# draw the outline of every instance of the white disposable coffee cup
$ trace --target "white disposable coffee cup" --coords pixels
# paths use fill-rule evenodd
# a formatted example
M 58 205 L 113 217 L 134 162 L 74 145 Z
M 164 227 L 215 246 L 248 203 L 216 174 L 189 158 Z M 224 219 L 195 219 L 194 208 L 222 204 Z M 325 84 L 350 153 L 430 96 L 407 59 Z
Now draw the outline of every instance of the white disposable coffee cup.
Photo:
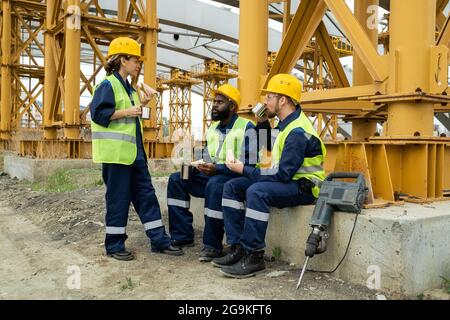
M 143 106 L 142 109 L 142 119 L 148 120 L 149 118 L 150 120 L 150 108 L 146 106 Z

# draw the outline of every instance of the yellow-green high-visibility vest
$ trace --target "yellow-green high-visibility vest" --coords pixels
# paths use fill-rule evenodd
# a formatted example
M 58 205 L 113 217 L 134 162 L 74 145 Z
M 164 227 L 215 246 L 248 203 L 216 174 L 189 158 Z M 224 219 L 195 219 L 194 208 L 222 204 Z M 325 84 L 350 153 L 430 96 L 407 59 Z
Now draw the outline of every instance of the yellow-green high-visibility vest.
M 239 159 L 241 152 L 242 145 L 244 141 L 246 128 L 250 120 L 240 117 L 238 117 L 233 125 L 232 129 L 227 132 L 221 148 L 219 151 L 220 143 L 220 133 L 216 129 L 220 123 L 220 121 L 213 122 L 207 132 L 206 138 L 207 142 L 207 146 L 210 157 L 214 163 L 221 164 L 225 163 L 228 150 L 232 150 L 235 159 Z
M 278 134 L 272 149 L 272 166 L 277 167 L 280 161 L 286 139 L 291 131 L 296 128 L 301 128 L 303 129 L 308 140 L 313 136 L 320 140 L 321 146 L 322 154 L 314 157 L 305 157 L 302 165 L 292 178 L 292 180 L 298 180 L 301 178 L 305 178 L 314 183 L 314 187 L 312 189 L 312 194 L 317 198 L 320 191 L 320 184 L 325 178 L 325 172 L 323 168 L 323 164 L 326 153 L 325 145 L 317 134 L 310 121 L 302 111 L 300 116 L 289 124 L 285 129 Z
M 137 155 L 136 136 L 136 117 L 130 117 L 113 120 L 112 119 L 108 127 L 104 127 L 91 121 L 92 141 L 92 155 L 94 163 L 111 163 L 129 165 L 135 161 Z M 113 89 L 115 101 L 115 110 L 122 110 L 130 108 L 133 106 L 130 98 L 122 84 L 113 74 L 107 77 L 102 81 L 109 81 Z M 139 105 L 140 100 L 138 95 L 134 90 L 132 97 L 135 105 Z M 141 134 L 142 132 L 142 120 L 140 120 Z

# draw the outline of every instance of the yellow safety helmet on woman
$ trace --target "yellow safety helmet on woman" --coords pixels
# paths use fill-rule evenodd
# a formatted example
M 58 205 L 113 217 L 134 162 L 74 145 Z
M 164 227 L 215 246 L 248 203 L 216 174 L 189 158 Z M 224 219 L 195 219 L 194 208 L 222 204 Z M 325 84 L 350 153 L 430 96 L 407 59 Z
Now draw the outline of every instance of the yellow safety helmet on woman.
M 262 89 L 262 93 L 274 93 L 283 95 L 287 96 L 291 98 L 296 102 L 300 102 L 302 89 L 302 85 L 300 81 L 294 76 L 289 74 L 277 74 L 271 78 L 266 89 Z
M 240 93 L 235 87 L 229 84 L 224 84 L 217 89 L 212 91 L 213 95 L 214 98 L 216 94 L 220 94 L 228 98 L 234 102 L 235 102 L 238 108 L 241 102 L 241 98 Z
M 109 48 L 108 53 L 107 59 L 114 55 L 121 54 L 126 55 L 135 56 L 142 60 L 141 51 L 141 47 L 139 43 L 135 40 L 127 37 L 119 37 L 111 41 Z

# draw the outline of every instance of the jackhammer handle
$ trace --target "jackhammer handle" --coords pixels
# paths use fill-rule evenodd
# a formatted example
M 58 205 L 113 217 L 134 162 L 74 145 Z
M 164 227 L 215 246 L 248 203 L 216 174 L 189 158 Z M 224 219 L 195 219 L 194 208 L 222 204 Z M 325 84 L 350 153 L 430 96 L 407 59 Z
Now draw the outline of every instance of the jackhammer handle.
M 333 172 L 327 176 L 325 180 L 328 181 L 330 181 L 334 179 L 351 178 L 359 180 L 357 181 L 359 182 L 365 182 L 363 174 L 362 174 L 358 172 Z

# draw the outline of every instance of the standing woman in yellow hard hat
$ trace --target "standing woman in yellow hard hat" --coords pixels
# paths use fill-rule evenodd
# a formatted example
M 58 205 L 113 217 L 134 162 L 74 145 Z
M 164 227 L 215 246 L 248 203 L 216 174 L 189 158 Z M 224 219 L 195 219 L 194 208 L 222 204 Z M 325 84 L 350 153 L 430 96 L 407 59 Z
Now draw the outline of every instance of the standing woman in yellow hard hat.
M 319 186 L 326 176 L 323 167 L 326 150 L 324 145 L 308 118 L 301 109 L 300 102 L 302 87 L 301 83 L 295 76 L 288 74 L 278 74 L 270 79 L 267 89 L 263 90 L 266 95 L 266 115 L 260 121 L 277 116 L 280 121 L 273 136 L 277 136 L 271 148 L 272 152 L 272 167 L 269 169 L 251 168 L 238 161 L 228 161 L 227 166 L 233 171 L 244 175 L 244 177 L 232 179 L 225 184 L 223 195 L 223 212 L 227 241 L 237 249 L 221 259 L 212 260 L 214 264 L 222 267 L 221 271 L 229 277 L 242 278 L 248 277 L 265 268 L 264 255 L 265 239 L 270 213 L 270 207 L 281 208 L 312 204 L 319 195 Z
M 141 67 L 141 49 L 139 43 L 130 38 L 120 37 L 112 41 L 109 48 L 105 69 L 107 74 L 95 89 L 94 95 L 90 105 L 92 133 L 92 146 L 93 162 L 102 164 L 102 171 L 103 179 L 107 189 L 106 194 L 106 229 L 105 246 L 107 255 L 119 260 L 127 261 L 134 259 L 134 255 L 125 248 L 126 228 L 130 203 L 132 203 L 141 221 L 150 240 L 152 251 L 174 255 L 183 255 L 183 250 L 173 247 L 162 223 L 160 209 L 147 167 L 147 159 L 143 145 L 143 137 L 141 113 L 142 106 L 147 104 L 152 98 L 152 92 L 146 92 L 140 97 L 128 80 L 129 76 L 138 77 Z

